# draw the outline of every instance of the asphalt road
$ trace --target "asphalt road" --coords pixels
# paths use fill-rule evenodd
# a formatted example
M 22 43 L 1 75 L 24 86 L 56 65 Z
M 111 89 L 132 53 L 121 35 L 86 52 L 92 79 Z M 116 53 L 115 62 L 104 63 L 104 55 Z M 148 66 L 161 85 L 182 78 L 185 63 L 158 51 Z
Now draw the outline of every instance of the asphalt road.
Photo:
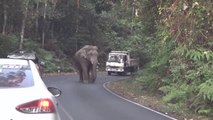
M 83 84 L 78 82 L 78 75 L 71 75 L 55 76 L 45 77 L 43 78 L 47 86 L 51 86 L 56 87 L 62 90 L 62 94 L 59 98 L 59 112 L 63 120 L 176 120 L 172 118 L 165 115 L 149 109 L 145 108 L 142 106 L 133 103 L 123 99 L 113 94 L 104 88 L 103 85 L 105 82 L 128 78 L 128 76 L 118 76 L 114 75 L 110 76 L 103 72 L 100 72 L 95 83 L 93 84 Z

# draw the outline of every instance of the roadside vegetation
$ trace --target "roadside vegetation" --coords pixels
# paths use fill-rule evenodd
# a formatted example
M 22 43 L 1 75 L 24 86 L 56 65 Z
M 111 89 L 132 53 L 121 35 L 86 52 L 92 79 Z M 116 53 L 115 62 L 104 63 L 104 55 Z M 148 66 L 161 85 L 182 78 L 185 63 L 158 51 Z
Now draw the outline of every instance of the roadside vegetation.
M 32 50 L 36 52 L 39 58 L 40 63 L 41 62 L 44 62 L 45 64 L 45 65 L 41 67 L 44 67 L 42 70 L 42 72 L 46 73 L 65 72 L 73 72 L 74 70 L 74 69 L 71 64 L 71 59 L 69 62 L 69 59 L 61 58 L 59 56 L 58 57 L 54 51 L 50 51 L 40 48 L 38 43 L 35 42 L 31 40 L 26 40 L 23 45 L 25 50 Z M 0 35 L 0 57 L 1 57 L 5 58 L 9 53 L 17 49 L 18 49 L 19 41 L 19 40 L 16 36 L 4 35 Z
M 111 82 L 106 85 L 108 89 L 109 89 L 119 95 L 134 102 L 142 105 L 160 113 L 176 119 L 179 120 L 211 120 L 211 117 L 203 115 L 197 114 L 186 106 L 181 107 L 181 108 L 182 109 L 178 108 L 172 104 L 166 102 L 162 99 L 162 95 L 160 93 L 144 90 L 143 91 L 142 83 L 138 83 L 137 81 L 130 79 L 126 79 L 128 80 L 120 80 L 115 82 Z
M 0 0 L 0 57 L 4 57 L 10 52 L 17 49 L 30 49 L 36 51 L 41 59 L 46 63 L 45 72 L 56 72 L 59 70 L 62 72 L 70 72 L 74 71 L 72 64 L 72 57 L 77 50 L 86 44 L 98 45 L 100 55 L 99 60 L 101 69 L 104 69 L 108 51 L 113 50 L 126 50 L 130 51 L 132 55 L 139 58 L 141 69 L 130 83 L 138 83 L 140 86 L 140 92 L 147 91 L 160 94 L 163 101 L 181 111 L 184 107 L 197 114 L 213 117 L 213 4 L 212 0 L 203 1 L 199 0 L 131 0 L 41 0 Z

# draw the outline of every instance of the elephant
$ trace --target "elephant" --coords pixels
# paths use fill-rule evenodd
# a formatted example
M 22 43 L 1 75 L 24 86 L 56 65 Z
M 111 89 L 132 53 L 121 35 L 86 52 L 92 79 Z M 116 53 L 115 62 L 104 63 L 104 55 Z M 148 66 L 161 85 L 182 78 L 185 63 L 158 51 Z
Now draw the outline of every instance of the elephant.
M 96 79 L 97 75 L 97 71 L 98 57 L 98 47 L 96 46 L 90 45 L 86 45 L 80 49 L 76 52 L 74 57 L 76 66 L 79 73 L 80 81 L 81 82 L 83 82 L 94 83 Z

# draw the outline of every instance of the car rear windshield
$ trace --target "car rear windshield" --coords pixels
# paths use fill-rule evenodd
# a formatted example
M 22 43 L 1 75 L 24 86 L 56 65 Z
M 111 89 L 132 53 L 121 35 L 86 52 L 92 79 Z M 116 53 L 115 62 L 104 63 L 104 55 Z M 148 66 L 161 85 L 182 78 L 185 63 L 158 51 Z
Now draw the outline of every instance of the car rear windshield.
M 33 51 L 21 50 L 18 50 L 14 51 L 7 55 L 7 58 L 20 59 L 32 60 L 34 63 L 38 64 L 39 60 L 38 62 L 38 58 L 35 52 Z
M 33 77 L 32 76 L 32 72 L 29 65 L 24 65 L 8 64 L 1 64 L 0 62 L 0 88 L 4 88 L 7 87 L 5 88 L 18 87 L 16 88 L 30 87 L 34 85 Z

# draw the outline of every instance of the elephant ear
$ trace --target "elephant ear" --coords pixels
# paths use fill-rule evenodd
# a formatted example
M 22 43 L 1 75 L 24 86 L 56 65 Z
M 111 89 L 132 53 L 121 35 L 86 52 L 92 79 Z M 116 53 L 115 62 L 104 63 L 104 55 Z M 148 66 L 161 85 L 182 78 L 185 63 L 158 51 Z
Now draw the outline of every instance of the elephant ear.
M 79 49 L 81 50 L 77 51 L 75 55 L 78 57 L 80 57 L 87 58 L 87 54 L 86 56 L 87 53 L 86 50 L 82 49 Z

